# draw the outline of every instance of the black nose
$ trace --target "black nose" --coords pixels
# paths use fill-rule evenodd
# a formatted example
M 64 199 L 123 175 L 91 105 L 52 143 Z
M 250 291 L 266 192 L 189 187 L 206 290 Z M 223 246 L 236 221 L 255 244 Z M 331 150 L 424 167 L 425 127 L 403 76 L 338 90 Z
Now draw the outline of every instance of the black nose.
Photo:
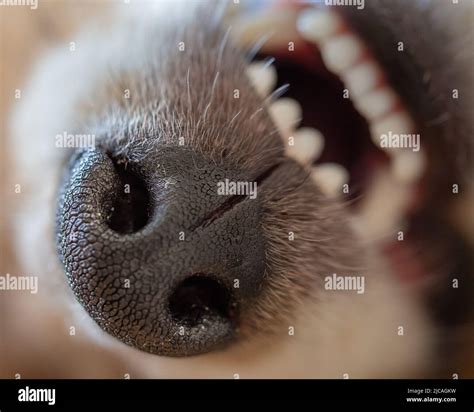
M 220 168 L 193 152 L 166 148 L 139 161 L 112 157 L 98 149 L 90 149 L 77 154 L 69 165 L 59 198 L 57 220 L 58 248 L 70 286 L 81 303 L 95 321 L 106 331 L 125 343 L 146 351 L 162 355 L 181 356 L 203 353 L 221 347 L 232 340 L 237 334 L 240 311 L 259 294 L 265 268 L 264 245 L 259 222 L 260 209 L 259 196 L 218 192 L 225 187 L 222 182 L 241 182 L 247 179 L 241 172 Z

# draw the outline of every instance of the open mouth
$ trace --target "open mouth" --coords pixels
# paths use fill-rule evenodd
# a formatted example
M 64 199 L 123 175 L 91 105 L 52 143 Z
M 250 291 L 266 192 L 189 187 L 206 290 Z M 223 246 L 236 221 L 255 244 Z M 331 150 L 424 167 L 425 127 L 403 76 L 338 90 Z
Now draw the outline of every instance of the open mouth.
M 248 74 L 258 93 L 266 98 L 267 108 L 279 131 L 288 155 L 297 161 L 306 169 L 320 189 L 329 197 L 341 199 L 349 204 L 362 237 L 376 246 L 393 264 L 400 280 L 419 279 L 429 271 L 407 233 L 412 230 L 411 219 L 422 209 L 428 160 L 416 126 L 402 99 L 390 84 L 382 68 L 370 51 L 370 46 L 363 41 L 334 7 L 318 8 L 287 3 L 278 5 L 252 17 L 234 15 L 237 41 L 245 47 L 260 41 L 258 52 L 249 67 Z

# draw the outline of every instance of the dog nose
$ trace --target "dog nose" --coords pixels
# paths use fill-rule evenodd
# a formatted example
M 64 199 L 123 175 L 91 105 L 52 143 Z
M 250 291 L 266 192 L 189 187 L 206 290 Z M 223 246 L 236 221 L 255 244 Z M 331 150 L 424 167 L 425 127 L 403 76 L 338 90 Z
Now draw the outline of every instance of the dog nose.
M 245 181 L 242 172 L 218 167 L 192 151 L 165 149 L 136 161 L 113 157 L 96 148 L 82 151 L 73 157 L 67 169 L 60 193 L 57 217 L 57 245 L 69 284 L 77 298 L 92 318 L 107 332 L 129 345 L 158 355 L 177 356 L 193 355 L 218 349 L 228 344 L 238 335 L 239 315 L 260 293 L 265 267 L 265 249 L 260 224 L 261 209 L 258 196 L 228 194 L 218 190 L 222 181 Z

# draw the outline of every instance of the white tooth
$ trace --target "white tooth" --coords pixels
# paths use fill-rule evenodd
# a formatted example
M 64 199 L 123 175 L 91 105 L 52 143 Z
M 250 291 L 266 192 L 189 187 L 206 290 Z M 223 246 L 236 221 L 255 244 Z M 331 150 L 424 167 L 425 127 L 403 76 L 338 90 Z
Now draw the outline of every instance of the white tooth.
M 424 153 L 421 151 L 415 152 L 409 149 L 400 150 L 392 159 L 391 168 L 392 173 L 397 180 L 404 183 L 415 183 L 421 178 L 426 168 L 426 159 Z
M 328 10 L 319 10 L 309 9 L 301 13 L 297 25 L 298 29 L 301 35 L 308 40 L 313 42 L 318 43 L 323 39 L 333 35 L 339 31 L 343 25 L 342 20 L 337 14 Z
M 361 58 L 365 51 L 363 46 L 359 39 L 353 35 L 349 34 L 342 34 L 337 36 L 329 38 L 327 41 L 322 42 L 321 47 L 321 53 L 324 61 L 328 69 L 338 74 L 342 74 L 346 70 L 357 63 L 357 61 Z
M 334 163 L 324 163 L 313 168 L 311 176 L 315 182 L 319 187 L 327 196 L 334 197 L 342 193 L 343 185 L 349 182 L 349 175 L 346 169 L 341 165 Z
M 302 117 L 302 109 L 300 105 L 296 100 L 289 98 L 280 98 L 270 105 L 268 109 L 271 116 L 275 124 L 285 138 L 289 136 L 293 133 L 292 132 L 297 126 Z
M 248 13 L 237 19 L 233 22 L 231 34 L 239 46 L 248 47 L 265 38 L 266 40 L 262 46 L 261 51 L 270 51 L 276 47 L 288 46 L 288 43 L 295 40 L 298 36 L 296 28 L 296 19 L 299 11 L 286 8 L 276 8 L 274 9 L 266 9 L 264 13 Z
M 350 94 L 350 98 L 353 99 L 370 91 L 378 85 L 382 78 L 382 72 L 379 66 L 372 60 L 368 60 L 357 65 L 348 70 L 342 75 L 342 79 Z
M 412 192 L 410 186 L 397 181 L 391 172 L 387 168 L 383 168 L 373 175 L 370 186 L 365 195 L 361 200 L 357 216 L 363 229 L 362 233 L 366 239 L 382 241 L 387 237 L 392 236 L 395 231 L 399 230 L 403 220 L 404 215 L 410 202 Z
M 256 62 L 249 65 L 247 69 L 247 74 L 252 84 L 256 90 L 258 94 L 262 97 L 268 96 L 275 86 L 277 81 L 277 75 L 275 67 L 272 66 L 263 62 Z
M 321 132 L 313 128 L 299 128 L 293 135 L 294 141 L 294 145 L 287 145 L 287 154 L 302 164 L 311 164 L 319 157 L 324 147 L 324 137 Z
M 387 86 L 375 90 L 365 95 L 355 98 L 354 99 L 354 104 L 357 110 L 368 120 L 373 121 L 386 115 L 392 111 L 396 106 L 398 102 L 397 96 L 393 90 Z
M 393 113 L 382 119 L 374 122 L 371 126 L 371 136 L 373 141 L 376 146 L 390 153 L 394 154 L 395 150 L 392 148 L 381 147 L 382 137 L 390 133 L 395 134 L 409 134 L 413 133 L 414 127 L 413 123 L 408 113 L 401 111 Z

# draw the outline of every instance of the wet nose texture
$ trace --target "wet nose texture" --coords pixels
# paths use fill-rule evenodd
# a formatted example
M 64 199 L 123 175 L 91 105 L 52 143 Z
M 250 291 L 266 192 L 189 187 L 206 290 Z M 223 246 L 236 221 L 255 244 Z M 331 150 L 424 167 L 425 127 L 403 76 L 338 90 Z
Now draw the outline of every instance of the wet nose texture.
M 123 158 L 115 159 L 98 148 L 77 153 L 70 162 L 60 191 L 57 218 L 57 239 L 59 254 L 64 265 L 69 284 L 77 298 L 91 316 L 104 330 L 122 341 L 139 349 L 160 355 L 183 356 L 207 352 L 228 345 L 236 336 L 241 308 L 258 298 L 265 270 L 265 248 L 260 226 L 260 200 L 244 196 L 218 195 L 218 183 L 227 178 L 231 181 L 250 180 L 239 172 L 217 168 L 194 153 L 165 149 L 139 162 L 129 162 Z

